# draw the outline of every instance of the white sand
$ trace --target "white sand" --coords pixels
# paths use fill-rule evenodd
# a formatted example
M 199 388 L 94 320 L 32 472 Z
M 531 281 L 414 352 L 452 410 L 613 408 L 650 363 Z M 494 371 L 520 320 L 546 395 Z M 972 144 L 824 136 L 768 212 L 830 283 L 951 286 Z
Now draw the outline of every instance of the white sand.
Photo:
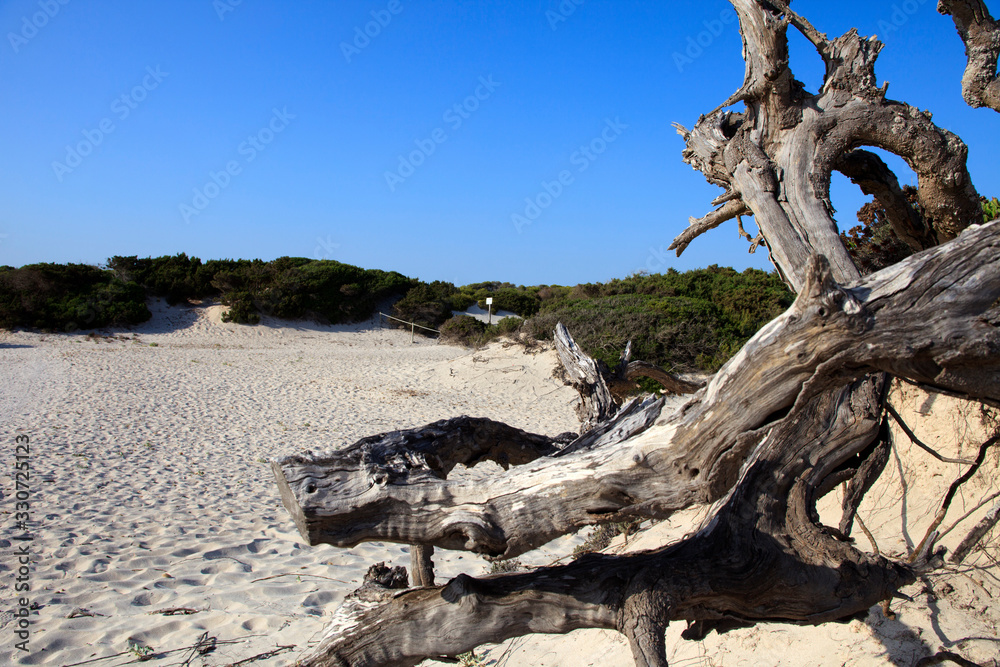
M 0 426 L 7 470 L 14 470 L 14 438 L 23 433 L 31 438 L 31 602 L 35 605 L 28 654 L 14 649 L 16 548 L 10 473 L 3 476 L 4 512 L 0 569 L 0 663 L 66 665 L 102 658 L 89 664 L 106 667 L 130 662 L 129 642 L 152 648 L 154 665 L 182 664 L 204 631 L 220 642 L 215 652 L 193 659 L 191 665 L 226 665 L 287 645 L 296 649 L 251 664 L 284 665 L 316 638 L 346 593 L 357 587 L 369 564 L 409 565 L 406 546 L 374 543 L 347 550 L 304 546 L 280 502 L 267 459 L 296 451 L 337 447 L 368 435 L 464 414 L 494 418 L 531 431 L 551 434 L 577 429 L 575 392 L 551 377 L 558 360 L 552 351 L 531 355 L 512 345 L 472 352 L 376 326 L 334 327 L 270 322 L 250 328 L 220 322 L 221 307 L 177 308 L 156 305 L 153 321 L 132 330 L 112 332 L 115 338 L 0 332 Z M 765 627 L 709 637 L 703 644 L 675 640 L 681 628 L 670 628 L 671 665 L 901 665 L 944 645 L 982 663 L 1000 653 L 998 635 L 1000 582 L 994 549 L 969 558 L 975 567 L 930 578 L 936 600 L 930 603 L 922 582 L 905 591 L 917 601 L 893 605 L 900 618 L 889 622 L 875 609 L 866 622 L 816 628 Z M 861 511 L 884 551 L 900 553 L 924 534 L 922 528 L 960 466 L 939 464 L 900 440 L 898 456 Z M 633 665 L 623 638 L 610 631 L 583 631 L 564 637 L 532 636 L 486 650 L 485 665 Z M 933 412 L 919 427 L 930 445 L 955 449 L 955 432 L 963 434 L 962 457 L 981 434 L 978 417 L 946 398 L 923 399 L 911 391 L 896 402 L 909 413 Z M 996 454 L 954 505 L 946 526 L 983 494 L 999 488 Z M 437 551 L 438 583 L 463 571 L 477 576 L 490 567 L 476 555 Z M 654 546 L 689 531 L 696 509 L 632 540 L 630 546 Z M 570 536 L 521 560 L 540 565 L 569 552 L 581 538 Z M 951 547 L 984 509 L 944 540 Z M 175 607 L 198 610 L 189 615 L 162 615 Z M 910 486 L 901 504 L 900 468 Z M 860 546 L 870 548 L 856 528 Z

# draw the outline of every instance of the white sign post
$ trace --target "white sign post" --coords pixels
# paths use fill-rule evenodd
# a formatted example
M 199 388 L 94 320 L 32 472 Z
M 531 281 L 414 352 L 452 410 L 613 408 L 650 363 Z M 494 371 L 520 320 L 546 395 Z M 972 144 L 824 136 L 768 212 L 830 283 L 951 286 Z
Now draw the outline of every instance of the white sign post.
M 492 321 L 492 308 L 493 298 L 487 296 L 486 301 L 488 308 L 488 325 L 491 325 Z

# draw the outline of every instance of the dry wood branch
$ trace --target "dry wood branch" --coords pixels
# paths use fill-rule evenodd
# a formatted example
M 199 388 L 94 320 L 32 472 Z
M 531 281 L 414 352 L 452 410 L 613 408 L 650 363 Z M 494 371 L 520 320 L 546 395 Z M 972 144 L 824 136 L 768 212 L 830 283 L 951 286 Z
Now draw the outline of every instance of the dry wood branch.
M 843 154 L 836 161 L 835 168 L 846 176 L 859 187 L 864 194 L 874 196 L 886 212 L 886 218 L 898 237 L 913 250 L 917 251 L 934 246 L 937 242 L 926 228 L 918 211 L 911 206 L 898 184 L 898 180 L 880 157 L 868 151 L 854 150 Z
M 296 486 L 305 498 L 323 501 L 329 493 L 333 502 L 349 507 L 376 487 L 389 487 L 404 480 L 411 483 L 420 479 L 444 480 L 457 463 L 470 468 L 485 460 L 491 460 L 505 467 L 527 462 L 557 451 L 574 439 L 575 434 L 564 434 L 555 438 L 533 434 L 491 420 L 461 417 L 434 423 L 421 429 L 394 432 L 365 438 L 347 448 L 321 458 L 309 451 L 299 457 L 287 457 L 282 463 L 272 462 L 286 508 L 291 512 L 298 528 L 310 543 L 327 542 L 348 547 L 364 538 L 351 542 L 339 536 L 332 525 L 315 523 L 292 495 L 291 485 Z M 396 508 L 392 500 L 350 513 L 356 522 L 385 520 Z M 332 488 L 319 487 L 308 473 L 320 460 L 326 468 L 318 478 L 327 481 Z M 300 476 L 287 474 L 300 463 Z
M 584 432 L 592 419 L 590 415 L 597 412 L 598 408 L 587 405 L 592 401 L 591 396 L 603 396 L 606 391 L 610 393 L 612 404 L 611 408 L 603 407 L 599 409 L 609 414 L 603 420 L 609 419 L 619 407 L 638 387 L 636 379 L 642 377 L 650 378 L 659 383 L 667 394 L 691 394 L 704 386 L 704 382 L 694 382 L 681 379 L 655 364 L 639 360 L 632 361 L 632 341 L 628 341 L 625 349 L 620 356 L 619 362 L 613 370 L 601 361 L 592 360 L 577 349 L 573 354 L 560 354 L 562 361 L 577 364 L 585 363 L 596 370 L 586 376 L 597 378 L 596 385 L 577 386 L 583 402 L 581 413 L 585 422 Z M 560 348 L 565 347 L 569 341 L 575 346 L 571 336 L 561 323 L 556 328 L 557 343 Z M 579 377 L 583 375 L 579 370 L 569 371 L 570 376 Z M 583 355 L 586 361 L 581 360 L 579 355 Z
M 884 421 L 875 447 L 858 468 L 856 473 L 849 482 L 842 503 L 843 514 L 839 526 L 839 532 L 845 536 L 850 536 L 854 519 L 864 496 L 882 473 L 889 458 L 891 451 L 888 429 Z M 879 549 L 873 543 L 876 555 Z M 870 534 L 866 532 L 867 536 L 872 539 Z
M 418 664 L 424 657 L 455 656 L 479 645 L 531 632 L 563 633 L 581 627 L 615 628 L 629 636 L 638 665 L 664 665 L 662 630 L 670 620 L 700 621 L 704 627 L 730 627 L 767 620 L 812 624 L 855 617 L 914 578 L 906 568 L 857 551 L 812 524 L 816 486 L 847 457 L 864 448 L 877 429 L 878 389 L 865 384 L 818 398 L 797 410 L 774 429 L 745 469 L 742 482 L 706 529 L 676 545 L 628 556 L 590 554 L 569 565 L 526 573 L 476 579 L 462 575 L 443 587 L 400 592 L 382 605 L 345 609 L 318 646 L 298 662 L 303 666 L 337 665 L 399 667 Z M 800 443 L 789 451 L 788 442 Z M 868 396 L 864 402 L 851 396 Z
M 966 472 L 955 480 L 951 485 L 943 500 L 940 508 L 921 541 L 916 547 L 909 559 L 912 563 L 925 554 L 930 552 L 937 534 L 937 529 L 945 517 L 952 501 L 959 488 L 973 476 L 978 471 L 985 459 L 987 451 L 990 447 L 1000 441 L 1000 433 L 990 438 L 981 445 L 976 459 Z
M 968 555 L 979 543 L 987 533 L 995 527 L 1000 519 L 1000 503 L 996 503 L 983 519 L 974 526 L 948 559 L 953 563 L 958 564 L 962 563 Z
M 541 457 L 483 482 L 448 481 L 406 448 L 436 452 L 436 441 L 478 443 L 476 451 L 513 451 L 526 434 L 513 429 L 491 431 L 508 444 L 474 437 L 474 431 L 440 422 L 427 429 L 369 438 L 343 452 L 286 457 L 274 464 L 284 502 L 309 542 L 350 546 L 364 540 L 387 540 L 471 550 L 493 556 L 512 557 L 586 524 L 622 521 L 638 516 L 660 518 L 693 504 L 711 502 L 723 496 L 737 480 L 740 464 L 760 439 L 758 432 L 794 406 L 870 372 L 882 371 L 979 396 L 1000 397 L 1000 329 L 980 317 L 1000 295 L 1000 222 L 971 228 L 955 241 L 913 256 L 846 289 L 835 284 L 822 260 L 814 260 L 806 288 L 789 311 L 760 331 L 683 409 L 664 417 L 648 431 L 649 417 L 660 409 L 656 404 L 639 407 L 554 455 Z M 456 423 L 494 429 L 493 422 L 467 420 Z
M 964 99 L 972 107 L 988 107 L 1000 112 L 1000 79 L 997 75 L 998 59 L 1000 55 L 1000 23 L 992 18 L 983 0 L 941 0 L 938 4 L 938 11 L 946 15 L 951 15 L 959 34 L 965 44 L 968 63 L 962 81 Z
M 554 336 L 557 352 L 571 382 L 581 395 L 580 417 L 582 422 L 581 432 L 585 433 L 614 416 L 618 407 L 605 381 L 605 374 L 596 362 L 582 351 L 572 338 L 564 325 L 560 322 L 556 327 Z
M 870 531 L 860 516 L 856 516 L 856 518 L 858 525 L 869 541 L 875 555 L 880 555 L 880 550 L 874 536 Z
M 857 273 L 840 240 L 829 198 L 830 174 L 844 154 L 862 145 L 877 146 L 901 156 L 919 176 L 918 198 L 928 233 L 942 240 L 951 239 L 967 225 L 979 219 L 978 199 L 966 166 L 967 149 L 958 137 L 934 125 L 928 115 L 910 106 L 885 99 L 885 90 L 877 88 L 873 67 L 882 43 L 861 37 L 853 30 L 836 39 L 823 41 L 817 46 L 827 63 L 827 76 L 819 94 L 807 94 L 792 76 L 787 62 L 786 17 L 775 13 L 773 3 L 751 0 L 733 0 L 740 18 L 747 62 L 747 81 L 741 91 L 756 90 L 756 96 L 736 95 L 747 102 L 746 113 L 718 112 L 702 118 L 690 132 L 678 125 L 687 145 L 683 158 L 713 182 L 736 194 L 750 208 L 771 252 L 774 261 L 796 291 L 800 290 L 804 262 L 811 253 L 823 254 L 830 260 L 835 278 L 842 283 L 857 279 Z M 823 35 L 812 35 L 819 42 Z
M 957 519 L 946 529 L 940 532 L 939 539 L 950 533 L 960 524 L 981 508 L 997 499 L 1000 495 L 1000 492 L 996 492 L 986 497 L 981 499 L 978 503 Z
M 226 665 L 226 667 L 241 667 L 248 664 L 273 657 L 280 654 L 294 649 L 296 645 L 279 645 L 278 647 L 272 650 Z
M 750 214 L 750 209 L 739 199 L 731 199 L 720 208 L 700 218 L 689 217 L 689 227 L 674 239 L 668 250 L 675 250 L 678 258 L 695 238 L 720 225 L 741 215 Z
M 434 565 L 432 559 L 434 548 L 433 546 L 415 544 L 411 546 L 411 574 L 413 578 L 413 586 L 418 587 L 428 587 L 434 585 Z
M 703 385 L 681 379 L 669 373 L 660 367 L 645 361 L 633 361 L 628 364 L 625 374 L 626 379 L 631 380 L 641 377 L 646 377 L 652 379 L 661 384 L 666 392 L 674 394 L 691 394 L 700 389 Z

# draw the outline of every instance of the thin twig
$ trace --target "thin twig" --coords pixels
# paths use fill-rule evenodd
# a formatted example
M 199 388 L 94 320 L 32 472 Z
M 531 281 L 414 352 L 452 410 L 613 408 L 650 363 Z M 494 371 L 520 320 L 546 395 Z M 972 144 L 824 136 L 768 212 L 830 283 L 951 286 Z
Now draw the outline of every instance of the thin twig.
M 294 649 L 296 645 L 279 645 L 276 649 L 241 660 L 237 662 L 226 665 L 226 667 L 239 667 L 246 664 L 260 660 L 266 659 Z
M 974 465 L 975 461 L 964 459 L 956 459 L 943 456 L 921 441 L 905 423 L 896 410 L 887 402 L 885 405 L 886 409 L 893 418 L 912 442 L 930 454 L 938 460 L 947 463 L 955 463 L 969 465 Z
M 982 500 L 975 506 L 954 522 L 946 529 L 940 533 L 939 538 L 942 538 L 953 530 L 959 524 L 980 509 L 987 504 L 1000 497 L 1000 492 L 996 492 Z
M 923 552 L 926 545 L 937 528 L 942 522 L 959 487 L 971 478 L 979 469 L 985 458 L 987 449 L 1000 440 L 999 432 L 981 445 L 976 460 L 964 474 L 952 483 L 934 520 L 928 528 L 924 537 L 914 550 L 908 560 L 912 563 Z
M 75 667 L 129 654 L 131 651 L 125 651 L 113 654 L 94 658 L 79 662 L 61 666 L 63 667 Z M 229 640 L 221 640 L 216 642 L 217 645 L 238 644 L 245 640 L 255 638 L 265 637 L 268 635 L 261 635 L 255 634 Z M 199 645 L 197 644 L 178 648 L 155 652 L 162 657 L 170 654 L 189 650 Z M 133 660 L 126 664 L 137 661 Z
M 169 616 L 176 615 L 189 615 L 199 613 L 204 610 L 200 610 L 184 607 L 178 607 L 174 608 L 171 608 L 155 611 L 148 612 L 148 614 Z
M 181 667 L 187 667 L 195 657 L 206 654 L 215 650 L 217 641 L 215 637 L 210 636 L 208 631 L 205 631 L 199 638 L 195 646 L 192 647 L 190 655 L 182 663 Z
M 859 515 L 855 515 L 856 522 L 872 545 L 875 556 L 881 555 L 876 541 L 873 535 L 869 530 Z
M 324 579 L 341 583 L 346 585 L 350 585 L 350 583 L 337 579 L 320 575 L 309 574 L 305 573 L 296 573 L 292 572 L 290 573 L 284 573 L 256 579 L 250 582 L 253 583 L 286 576 L 305 576 Z
M 951 562 L 958 564 L 962 562 L 969 553 L 977 546 L 984 536 L 992 530 L 1000 520 L 1000 503 L 997 503 L 977 525 L 973 527 L 955 550 L 950 558 Z
M 121 652 L 105 656 L 98 657 L 75 663 L 64 665 L 61 667 L 78 667 L 78 666 L 113 658 L 128 654 L 130 652 L 128 651 Z

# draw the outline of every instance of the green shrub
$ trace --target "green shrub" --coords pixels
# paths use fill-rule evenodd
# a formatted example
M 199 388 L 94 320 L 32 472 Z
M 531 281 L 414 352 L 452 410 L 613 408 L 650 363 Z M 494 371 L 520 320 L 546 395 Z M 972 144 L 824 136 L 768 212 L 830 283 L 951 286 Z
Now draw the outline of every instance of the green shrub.
M 360 321 L 372 316 L 380 301 L 404 295 L 417 282 L 398 273 L 364 269 L 330 260 L 314 260 L 298 257 L 281 257 L 269 262 L 259 260 L 210 260 L 205 262 L 182 254 L 157 258 L 113 257 L 108 261 L 109 267 L 122 279 L 133 280 L 144 287 L 150 295 L 166 297 L 169 303 L 209 297 L 234 298 L 225 295 L 241 294 L 235 317 L 247 323 L 258 321 L 261 313 L 284 319 L 314 318 L 331 323 Z
M 984 197 L 981 197 L 981 201 L 984 218 L 984 222 L 989 222 L 1000 218 L 1000 199 L 994 197 L 988 200 Z
M 0 326 L 5 328 L 26 327 L 61 331 L 137 324 L 148 320 L 152 316 L 145 303 L 145 293 L 139 285 L 119 279 L 112 273 L 93 266 L 78 264 L 34 264 L 15 269 L 7 267 L 0 271 Z
M 460 295 L 458 289 L 451 283 L 439 281 L 435 281 L 431 283 L 421 283 L 411 288 L 400 301 L 396 302 L 393 307 L 393 315 L 400 319 L 434 329 L 441 329 L 445 322 L 452 317 L 452 310 L 465 310 L 465 308 L 457 308 L 455 298 Z
M 483 344 L 483 340 L 488 327 L 486 323 L 467 315 L 458 315 L 447 320 L 441 326 L 441 341 L 460 344 L 472 347 L 477 347 Z
M 502 319 L 491 327 L 489 331 L 495 333 L 494 337 L 503 336 L 510 336 L 519 332 L 525 320 L 521 318 L 508 316 Z
M 503 287 L 489 293 L 493 299 L 492 308 L 493 312 L 502 311 L 512 312 L 522 317 L 529 317 L 537 313 L 540 308 L 540 301 L 536 293 L 524 288 Z M 478 304 L 480 308 L 487 310 L 486 297 L 484 296 L 479 299 Z
M 629 340 L 633 341 L 633 358 L 651 362 L 674 371 L 715 371 L 738 350 L 762 326 L 782 312 L 791 304 L 793 296 L 776 275 L 750 268 L 741 273 L 729 268 L 712 267 L 681 273 L 671 270 L 664 274 L 640 274 L 602 284 L 586 284 L 570 288 L 546 286 L 537 290 L 541 305 L 539 314 L 524 321 L 519 330 L 537 339 L 550 339 L 556 324 L 563 321 L 584 352 L 613 366 Z
M 223 322 L 229 322 L 239 324 L 258 324 L 260 321 L 260 316 L 253 305 L 253 300 L 251 294 L 247 291 L 232 291 L 225 294 L 222 299 L 223 304 L 229 306 L 228 310 L 222 314 L 221 318 Z

